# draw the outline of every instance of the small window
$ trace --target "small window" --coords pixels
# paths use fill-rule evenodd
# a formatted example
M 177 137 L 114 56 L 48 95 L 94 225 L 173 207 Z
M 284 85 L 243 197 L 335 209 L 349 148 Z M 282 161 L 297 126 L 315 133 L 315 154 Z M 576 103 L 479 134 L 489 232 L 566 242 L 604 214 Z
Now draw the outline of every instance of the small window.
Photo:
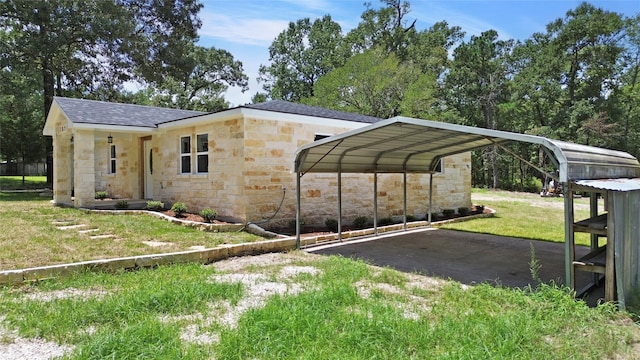
M 208 134 L 198 134 L 196 137 L 196 147 L 197 169 L 197 173 L 208 173 L 208 166 L 209 162 L 208 155 Z
M 114 145 L 110 145 L 109 162 L 109 173 L 111 174 L 115 174 L 116 172 L 116 146 Z
M 184 174 L 185 173 L 191 173 L 191 136 L 185 136 L 180 138 L 180 172 Z

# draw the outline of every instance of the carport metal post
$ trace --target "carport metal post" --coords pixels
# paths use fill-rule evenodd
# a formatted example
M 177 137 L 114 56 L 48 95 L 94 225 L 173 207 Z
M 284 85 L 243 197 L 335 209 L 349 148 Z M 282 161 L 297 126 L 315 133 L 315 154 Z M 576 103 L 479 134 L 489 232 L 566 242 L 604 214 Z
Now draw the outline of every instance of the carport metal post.
M 565 222 L 565 277 L 566 275 L 565 284 L 567 286 L 574 291 L 575 288 L 575 273 L 573 263 L 575 256 L 575 251 L 574 242 L 575 242 L 573 229 L 574 219 L 574 202 L 571 182 L 568 181 L 563 184 L 564 190 L 564 200 Z
M 377 174 L 377 170 L 375 170 L 374 173 L 374 212 L 373 217 L 374 235 L 378 235 L 377 221 L 378 205 L 378 201 L 377 197 L 378 193 L 377 188 L 377 182 L 378 178 Z
M 301 183 L 301 176 L 300 172 L 296 172 L 296 201 L 297 205 L 296 208 L 296 249 L 301 249 L 300 233 L 301 231 L 300 227 L 301 211 L 301 191 L 300 187 Z
M 403 176 L 403 224 L 403 228 L 406 232 L 407 228 L 407 174 L 406 169 L 404 169 Z
M 342 166 L 338 165 L 338 176 L 337 180 L 338 192 L 337 196 L 338 204 L 338 239 L 341 243 L 342 241 L 342 174 L 341 167 Z
M 432 206 L 433 182 L 433 173 L 430 173 L 429 176 L 429 202 L 428 219 L 429 227 L 431 227 L 432 217 Z

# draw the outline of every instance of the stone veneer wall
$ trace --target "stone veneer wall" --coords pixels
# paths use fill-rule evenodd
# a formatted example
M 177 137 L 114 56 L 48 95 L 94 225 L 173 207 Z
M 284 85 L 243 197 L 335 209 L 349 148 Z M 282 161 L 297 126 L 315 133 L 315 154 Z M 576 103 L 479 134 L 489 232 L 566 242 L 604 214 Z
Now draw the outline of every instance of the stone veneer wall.
M 113 143 L 109 144 L 107 138 L 109 134 L 105 133 L 96 134 L 95 145 L 95 191 L 106 191 L 110 197 L 124 199 L 136 199 L 142 197 L 139 184 L 141 145 L 140 138 L 134 135 L 117 133 L 112 134 L 113 138 Z M 110 153 L 110 146 L 115 144 L 116 150 L 116 173 L 109 173 Z
M 221 218 L 237 221 L 244 220 L 245 209 L 242 167 L 244 156 L 243 142 L 244 132 L 242 119 L 232 119 L 213 122 L 203 125 L 168 130 L 158 136 L 154 135 L 152 139 L 154 158 L 154 165 L 158 171 L 154 171 L 154 198 L 163 201 L 168 206 L 176 202 L 184 202 L 191 212 L 197 212 L 204 208 L 211 208 L 216 210 Z M 195 155 L 195 134 L 208 133 L 209 172 L 205 174 L 179 174 L 179 142 L 181 136 L 192 136 L 192 147 Z
M 291 172 L 296 148 L 313 141 L 316 134 L 338 134 L 353 128 L 313 124 L 239 116 L 235 119 L 219 120 L 188 127 L 164 130 L 153 134 L 152 139 L 154 170 L 153 179 L 154 199 L 163 201 L 168 206 L 178 201 L 186 203 L 192 213 L 205 208 L 214 208 L 222 219 L 257 223 L 267 228 L 284 227 L 295 218 L 296 203 L 295 196 L 296 174 Z M 117 156 L 118 169 L 116 174 L 108 174 L 109 148 L 105 138 L 96 140 L 96 187 L 119 197 L 137 198 L 142 196 L 140 172 L 144 171 L 140 165 L 142 141 L 138 136 L 114 134 Z M 463 154 L 445 158 L 445 172 L 434 175 L 434 211 L 471 205 L 470 194 L 470 154 Z M 322 225 L 327 218 L 337 218 L 337 174 L 305 174 L 301 180 L 302 216 L 307 225 Z M 361 215 L 373 217 L 373 175 L 359 174 L 342 174 L 343 218 L 346 224 Z M 179 142 L 181 136 L 192 136 L 193 160 L 195 160 L 195 134 L 208 133 L 209 173 L 195 174 L 195 161 L 192 161 L 194 174 L 179 174 Z M 379 174 L 378 179 L 378 217 L 401 216 L 403 208 L 403 178 L 401 174 Z M 408 174 L 407 214 L 422 216 L 428 211 L 429 175 Z M 268 223 L 262 223 L 277 212 L 274 219 Z
M 295 174 L 291 173 L 295 151 L 300 146 L 312 142 L 316 133 L 327 134 L 336 134 L 349 130 L 348 128 L 329 127 L 321 124 L 307 124 L 250 118 L 246 121 L 245 132 L 245 158 L 243 174 L 246 199 L 246 221 L 259 222 L 272 216 L 277 209 L 283 195 L 283 188 L 286 189 L 283 205 L 275 219 L 264 227 L 283 227 L 295 218 L 296 201 L 295 196 Z M 434 175 L 434 210 L 438 211 L 447 208 L 470 207 L 471 176 L 470 171 L 470 153 L 445 158 L 445 173 Z M 323 225 L 326 218 L 338 218 L 337 191 L 337 174 L 307 174 L 302 177 L 301 188 L 301 213 L 306 225 Z M 343 219 L 347 224 L 356 217 L 363 215 L 373 218 L 373 175 L 359 174 L 342 174 L 342 197 Z M 403 209 L 403 176 L 399 174 L 379 174 L 378 179 L 378 218 L 402 215 Z M 429 175 L 417 174 L 409 174 L 407 178 L 407 213 L 423 216 L 428 211 Z

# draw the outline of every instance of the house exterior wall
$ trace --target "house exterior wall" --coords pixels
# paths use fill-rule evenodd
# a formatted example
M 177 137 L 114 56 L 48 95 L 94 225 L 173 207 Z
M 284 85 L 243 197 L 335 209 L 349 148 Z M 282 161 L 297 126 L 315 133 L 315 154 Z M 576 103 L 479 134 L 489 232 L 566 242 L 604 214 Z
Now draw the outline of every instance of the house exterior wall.
M 295 153 L 298 147 L 313 141 L 316 134 L 338 134 L 351 129 L 344 127 L 328 126 L 320 123 L 309 124 L 254 118 L 248 118 L 245 124 L 245 157 L 243 173 L 246 207 L 246 220 L 258 223 L 273 216 L 282 202 L 278 214 L 266 227 L 284 227 L 295 218 L 296 201 L 295 196 L 296 174 L 291 172 Z M 338 219 L 338 207 L 337 174 L 310 174 L 303 175 L 301 183 L 301 209 L 302 217 L 307 225 L 323 225 L 327 218 Z M 470 153 L 446 158 L 445 171 L 434 176 L 434 209 L 439 210 L 447 208 L 470 207 L 471 174 L 470 169 Z M 343 218 L 347 224 L 358 216 L 373 217 L 373 175 L 359 174 L 342 174 L 342 198 Z M 403 215 L 403 174 L 383 174 L 378 176 L 378 218 Z M 422 216 L 428 212 L 429 175 L 419 174 L 409 174 L 407 180 L 407 213 Z
M 124 199 L 135 199 L 141 197 L 139 182 L 140 160 L 140 142 L 139 137 L 129 134 L 116 133 L 112 134 L 113 143 L 109 144 L 107 139 L 108 133 L 98 133 L 95 138 L 94 153 L 95 177 L 95 191 L 106 191 L 110 197 Z M 110 173 L 110 149 L 112 145 L 115 146 L 116 155 L 115 159 L 116 163 L 115 173 Z
M 245 209 L 242 164 L 244 160 L 244 152 L 243 145 L 244 137 L 243 118 L 234 119 L 217 121 L 202 125 L 167 130 L 152 138 L 153 144 L 154 162 L 158 167 L 158 171 L 154 173 L 154 198 L 163 201 L 167 207 L 176 202 L 184 202 L 192 213 L 207 208 L 215 209 L 220 217 L 236 221 L 244 220 Z M 180 156 L 179 152 L 180 140 L 181 136 L 192 136 L 192 153 L 195 153 L 195 135 L 204 133 L 208 134 L 209 173 L 203 174 L 180 174 Z M 192 160 L 192 170 L 195 169 L 193 159 Z

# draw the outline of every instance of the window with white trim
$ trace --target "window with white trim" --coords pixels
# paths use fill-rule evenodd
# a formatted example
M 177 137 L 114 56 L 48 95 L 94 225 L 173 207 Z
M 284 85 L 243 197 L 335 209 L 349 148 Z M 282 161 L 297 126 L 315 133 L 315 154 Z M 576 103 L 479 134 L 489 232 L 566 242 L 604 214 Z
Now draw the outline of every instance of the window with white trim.
M 116 145 L 110 145 L 109 156 L 109 173 L 111 174 L 115 174 L 116 172 Z
M 209 158 L 208 157 L 208 134 L 196 134 L 196 155 L 197 173 L 208 173 Z
M 191 136 L 184 136 L 180 138 L 180 173 L 184 174 L 191 173 Z

